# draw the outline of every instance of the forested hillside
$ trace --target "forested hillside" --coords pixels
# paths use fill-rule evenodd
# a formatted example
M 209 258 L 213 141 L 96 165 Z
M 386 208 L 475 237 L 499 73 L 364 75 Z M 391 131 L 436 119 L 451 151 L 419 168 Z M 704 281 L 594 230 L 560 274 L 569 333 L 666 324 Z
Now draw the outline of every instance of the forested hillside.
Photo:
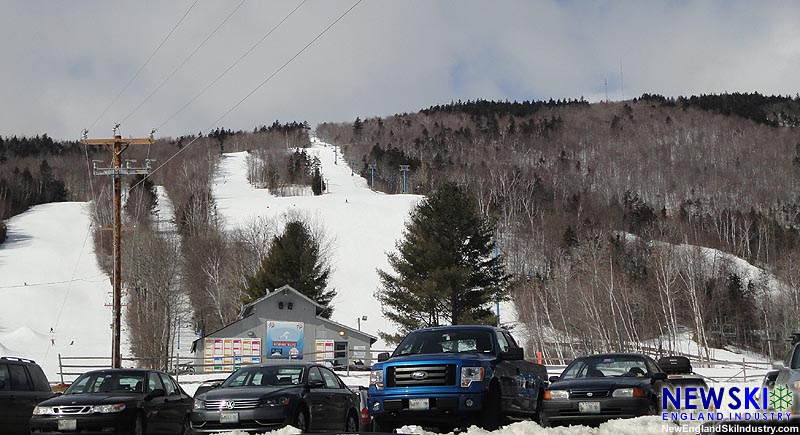
M 475 197 L 481 213 L 497 222 L 497 242 L 513 279 L 512 300 L 535 347 L 551 358 L 569 358 L 578 352 L 635 348 L 644 340 L 660 337 L 660 347 L 672 349 L 681 325 L 691 328 L 700 344 L 742 346 L 774 356 L 783 354 L 786 336 L 800 327 L 796 321 L 800 303 L 800 136 L 800 98 L 731 94 L 671 98 L 647 94 L 629 101 L 590 104 L 583 100 L 512 102 L 472 101 L 433 106 L 418 112 L 318 125 L 317 136 L 340 145 L 344 159 L 367 179 L 374 164 L 376 189 L 393 194 L 402 192 L 400 165 L 410 165 L 408 193 L 428 194 L 449 180 L 465 186 Z M 309 143 L 307 123 L 274 123 L 246 132 L 221 128 L 202 134 L 160 139 L 154 145 L 130 147 L 124 157 L 137 160 L 156 159 L 154 167 L 173 160 L 126 196 L 124 224 L 138 229 L 126 234 L 127 258 L 172 258 L 170 262 L 133 263 L 125 278 L 130 298 L 129 312 L 149 338 L 133 346 L 138 356 L 165 355 L 184 301 L 168 297 L 176 289 L 188 298 L 195 326 L 209 332 L 237 317 L 246 275 L 255 273 L 271 237 L 265 233 L 225 233 L 210 191 L 212 173 L 222 152 L 250 150 L 249 181 L 278 195 L 319 194 L 325 187 L 318 163 L 301 151 L 286 151 Z M 0 217 L 5 219 L 41 202 L 94 199 L 97 251 L 104 269 L 110 270 L 111 236 L 98 228 L 111 225 L 110 177 L 90 177 L 91 160 L 108 167 L 108 150 L 42 137 L 0 139 Z M 157 186 L 162 186 L 174 208 L 176 237 L 169 237 L 153 227 L 153 212 L 159 208 Z M 147 308 L 166 301 L 171 307 L 160 311 Z M 158 313 L 151 318 L 135 317 L 137 313 Z M 125 179 L 127 187 L 141 180 Z
M 676 99 L 646 94 L 630 101 L 590 104 L 581 100 L 534 102 L 467 101 L 434 106 L 416 113 L 319 125 L 318 135 L 340 145 L 345 156 L 369 179 L 369 165 L 375 165 L 376 188 L 391 193 L 401 192 L 400 164 L 411 164 L 410 191 L 424 194 L 448 180 L 469 186 L 484 214 L 496 220 L 501 251 L 516 278 L 513 301 L 537 347 L 553 357 L 569 357 L 576 351 L 632 348 L 642 340 L 663 336 L 661 347 L 671 349 L 680 324 L 694 329 L 698 343 L 720 345 L 734 344 L 777 355 L 783 351 L 783 339 L 797 328 L 797 313 L 800 308 L 800 260 L 797 229 L 800 222 L 800 133 L 797 129 L 800 99 L 752 94 L 707 95 Z M 697 247 L 713 248 L 743 258 L 764 271 L 754 277 L 729 257 Z
M 74 168 L 85 167 L 84 161 L 95 153 L 95 149 L 85 149 L 76 142 L 57 142 L 46 135 L 30 137 L 0 137 L 0 244 L 6 239 L 6 228 L 3 221 L 26 210 L 34 205 L 52 202 L 59 202 L 84 198 L 89 188 L 85 169 L 78 173 Z

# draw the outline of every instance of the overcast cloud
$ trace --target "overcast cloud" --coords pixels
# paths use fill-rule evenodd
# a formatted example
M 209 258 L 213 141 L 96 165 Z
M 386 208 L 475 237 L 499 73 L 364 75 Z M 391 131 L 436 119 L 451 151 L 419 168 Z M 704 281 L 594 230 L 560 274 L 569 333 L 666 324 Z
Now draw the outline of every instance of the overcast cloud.
M 800 58 L 800 2 L 713 1 L 621 2 L 575 1 L 411 1 L 365 0 L 296 60 L 219 123 L 229 129 L 248 129 L 274 121 L 307 120 L 310 124 L 411 111 L 452 100 L 482 98 L 493 99 L 604 98 L 605 79 L 610 99 L 630 98 L 648 92 L 674 96 L 729 91 L 796 94 Z M 194 1 L 62 1 L 19 0 L 0 3 L 0 135 L 47 133 L 56 138 L 74 139 L 99 116 Z M 203 132 L 356 1 L 309 0 L 284 24 L 212 89 L 159 129 L 158 137 Z M 123 135 L 144 136 L 171 116 L 300 3 L 248 0 L 180 72 L 122 126 Z M 91 137 L 109 136 L 114 123 L 123 120 L 241 1 L 200 1 L 132 85 L 90 131 Z M 619 78 L 622 65 L 625 92 Z

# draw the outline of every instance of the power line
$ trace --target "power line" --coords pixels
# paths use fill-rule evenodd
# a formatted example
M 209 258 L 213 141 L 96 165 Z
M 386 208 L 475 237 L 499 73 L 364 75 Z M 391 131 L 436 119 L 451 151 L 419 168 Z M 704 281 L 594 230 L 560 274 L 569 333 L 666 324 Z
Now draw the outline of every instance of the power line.
M 208 36 L 184 59 L 182 63 L 175 68 L 146 98 L 127 115 L 122 119 L 121 123 L 123 124 L 132 116 L 168 81 L 194 56 L 231 17 L 236 11 L 238 11 L 245 2 L 245 0 L 242 0 Z
M 60 284 L 71 283 L 76 281 L 93 282 L 102 282 L 106 280 L 106 279 L 99 280 L 95 281 L 90 279 L 102 276 L 106 276 L 106 273 L 96 275 L 92 276 L 83 278 L 73 278 L 69 280 L 57 281 L 38 283 L 26 283 L 19 285 L 0 286 L 0 289 L 22 288 L 27 287 L 33 287 L 46 286 Z M 79 257 L 80 260 L 80 254 Z
M 179 26 L 185 18 L 198 2 L 200 0 L 195 0 L 169 32 L 148 58 L 113 100 L 102 112 L 89 127 L 87 130 L 91 130 L 97 123 L 118 100 L 121 96 L 130 86 L 140 74 Z
M 296 7 L 277 24 L 272 28 L 258 41 L 252 46 L 233 63 L 196 95 L 183 106 L 170 116 L 157 127 L 155 128 L 160 129 L 167 123 L 184 110 L 201 96 L 237 65 L 266 39 L 301 7 L 308 0 L 302 0 Z
M 347 10 L 306 45 L 292 57 L 274 72 L 264 80 L 250 92 L 238 102 L 215 121 L 214 124 L 216 124 L 226 117 L 230 113 L 279 73 L 295 59 L 320 38 L 330 29 L 342 19 L 359 4 L 363 0 L 359 0 L 355 3 Z
M 364 0 L 359 0 L 354 4 L 315 37 L 293 56 L 240 100 L 232 107 L 224 113 L 207 127 L 206 130 L 210 129 L 223 119 L 268 82 L 314 43 L 319 39 Z M 132 190 L 144 182 L 148 178 L 163 167 L 178 155 L 203 136 L 198 136 L 182 147 L 159 166 L 153 170 L 142 179 L 130 188 Z

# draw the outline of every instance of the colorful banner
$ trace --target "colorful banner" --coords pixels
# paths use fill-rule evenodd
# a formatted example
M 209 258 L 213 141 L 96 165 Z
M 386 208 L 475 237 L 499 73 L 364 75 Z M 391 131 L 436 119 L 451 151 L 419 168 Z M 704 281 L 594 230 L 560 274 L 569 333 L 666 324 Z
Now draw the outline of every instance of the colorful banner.
M 282 358 L 303 359 L 303 346 L 304 326 L 304 322 L 288 322 L 268 321 L 266 335 L 266 355 L 270 358 Z
M 317 361 L 332 360 L 334 359 L 334 340 L 316 340 L 315 350 L 316 350 L 315 358 Z
M 261 363 L 261 339 L 237 338 L 206 338 L 204 345 L 204 371 L 208 372 L 215 371 L 233 371 L 245 364 L 254 364 Z

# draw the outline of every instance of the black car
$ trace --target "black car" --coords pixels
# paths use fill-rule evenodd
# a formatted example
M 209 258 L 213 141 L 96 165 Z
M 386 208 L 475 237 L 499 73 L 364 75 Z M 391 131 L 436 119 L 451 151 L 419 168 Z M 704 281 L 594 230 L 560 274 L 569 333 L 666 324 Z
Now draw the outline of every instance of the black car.
M 35 408 L 30 421 L 31 434 L 46 433 L 91 433 L 140 435 L 149 434 L 188 434 L 192 400 L 168 374 L 158 371 L 139 369 L 109 369 L 88 372 L 77 378 L 63 395 L 42 402 Z
M 29 423 L 33 411 L 36 404 L 53 396 L 50 386 L 41 368 L 32 360 L 13 357 L 0 357 L 0 433 L 11 435 L 30 434 Z
M 667 377 L 652 358 L 644 355 L 631 353 L 617 353 L 596 355 L 578 358 L 568 365 L 560 377 L 552 377 L 550 386 L 545 392 L 541 420 L 543 426 L 565 424 L 598 424 L 613 418 L 624 418 L 655 414 L 659 411 L 661 392 Z
M 212 390 L 221 386 L 225 379 L 211 379 L 202 382 L 195 391 L 193 397 L 197 397 L 208 392 L 208 391 Z
M 312 430 L 342 430 L 355 433 L 359 427 L 358 413 L 359 399 L 357 394 L 348 389 L 337 375 L 325 367 L 311 363 L 273 364 L 245 367 L 235 372 L 219 387 L 196 397 L 191 418 L 192 429 L 197 433 L 214 433 L 231 430 L 261 433 L 274 428 L 291 425 L 305 432 Z

